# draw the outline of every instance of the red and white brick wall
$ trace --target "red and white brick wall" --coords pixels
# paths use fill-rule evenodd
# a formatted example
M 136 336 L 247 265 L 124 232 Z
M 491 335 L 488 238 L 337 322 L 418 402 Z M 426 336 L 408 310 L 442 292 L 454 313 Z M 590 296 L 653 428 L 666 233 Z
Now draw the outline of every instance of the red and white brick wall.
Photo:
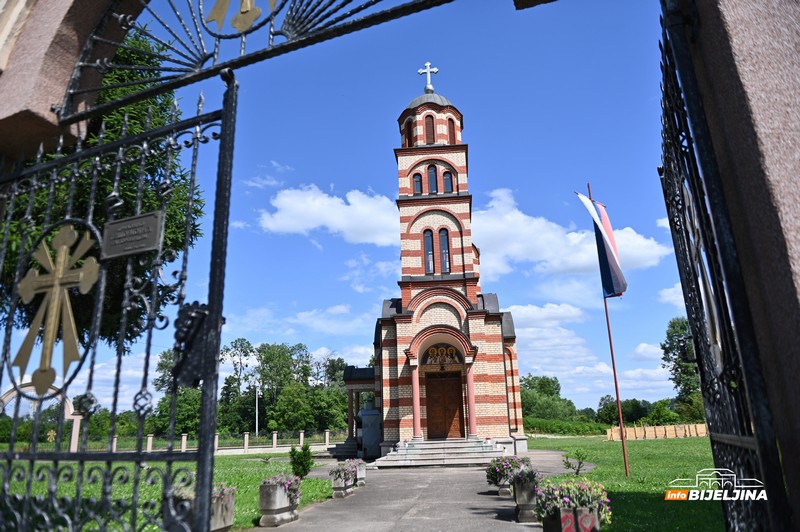
M 415 114 L 408 114 L 404 112 L 399 121 L 401 137 L 401 145 L 406 147 L 407 122 L 412 121 L 412 146 L 426 145 L 425 124 L 426 116 L 433 116 L 435 133 L 434 144 L 449 144 L 449 132 L 448 119 L 453 119 L 455 126 L 456 144 L 462 144 L 462 116 L 452 108 L 447 107 L 443 108 L 434 104 L 424 104 L 415 110 Z

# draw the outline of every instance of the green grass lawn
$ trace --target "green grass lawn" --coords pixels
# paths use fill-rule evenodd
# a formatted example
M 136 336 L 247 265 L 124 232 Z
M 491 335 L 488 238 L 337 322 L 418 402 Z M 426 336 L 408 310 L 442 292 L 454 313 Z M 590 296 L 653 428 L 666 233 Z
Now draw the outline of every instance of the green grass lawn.
M 700 469 L 714 467 L 709 440 L 705 438 L 695 438 L 628 441 L 627 446 L 631 477 L 625 475 L 621 443 L 609 441 L 601 436 L 566 438 L 534 438 L 528 440 L 528 449 L 555 449 L 569 452 L 581 448 L 588 455 L 586 460 L 597 466 L 584 476 L 590 479 L 603 484 L 608 491 L 613 514 L 612 523 L 608 530 L 622 531 L 637 530 L 689 530 L 699 532 L 724 530 L 722 507 L 720 501 L 664 501 L 664 495 L 670 481 L 679 478 L 692 478 Z
M 291 473 L 291 468 L 288 462 L 269 461 L 266 465 L 261 458 L 266 456 L 277 457 L 273 454 L 269 455 L 243 455 L 215 456 L 214 479 L 215 484 L 220 482 L 237 487 L 235 502 L 235 514 L 234 528 L 249 528 L 255 526 L 260 518 L 259 501 L 259 487 L 262 480 L 266 477 L 282 473 Z M 333 495 L 330 480 L 307 478 L 302 481 L 300 508 L 310 503 L 328 499 Z

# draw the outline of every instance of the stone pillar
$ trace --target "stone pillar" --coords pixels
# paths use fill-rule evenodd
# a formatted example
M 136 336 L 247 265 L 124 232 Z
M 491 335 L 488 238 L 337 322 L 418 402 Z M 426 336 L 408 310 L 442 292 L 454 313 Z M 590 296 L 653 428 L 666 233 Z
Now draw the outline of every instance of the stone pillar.
M 325 431 L 325 440 L 324 440 L 326 449 L 330 444 L 330 431 L 331 430 L 327 429 Z
M 249 432 L 244 432 L 243 437 L 244 435 L 244 439 L 243 446 L 244 453 L 247 453 L 249 448 Z
M 277 448 L 277 431 L 273 431 L 272 434 L 272 448 L 275 449 Z
M 417 360 L 415 359 L 410 359 L 409 361 L 411 369 L 412 393 L 413 434 L 413 440 L 422 440 L 421 421 L 420 395 L 419 384 L 419 374 Z
M 304 431 L 300 431 L 299 434 L 299 446 L 302 447 L 304 443 Z
M 216 454 L 218 450 L 219 446 L 219 433 L 215 433 L 214 442 L 214 453 Z
M 347 440 L 354 440 L 354 426 L 353 403 L 353 390 L 348 390 L 348 435 Z
M 188 434 L 186 433 L 182 433 L 181 436 L 181 452 L 186 452 L 187 448 L 187 444 Z
M 146 452 L 152 452 L 153 444 L 153 439 L 154 435 L 153 434 L 149 434 L 147 435 L 146 446 Z
M 72 426 L 70 446 L 70 452 L 76 453 L 78 450 L 80 435 L 80 428 L 82 420 L 82 416 L 76 415 L 72 419 Z
M 117 452 L 118 436 L 114 435 L 112 439 L 112 446 L 111 451 L 113 452 Z
M 473 371 L 474 363 L 468 363 L 466 369 L 467 390 L 468 408 L 469 412 L 468 423 L 468 439 L 478 439 L 477 428 L 477 414 L 476 409 L 474 379 Z

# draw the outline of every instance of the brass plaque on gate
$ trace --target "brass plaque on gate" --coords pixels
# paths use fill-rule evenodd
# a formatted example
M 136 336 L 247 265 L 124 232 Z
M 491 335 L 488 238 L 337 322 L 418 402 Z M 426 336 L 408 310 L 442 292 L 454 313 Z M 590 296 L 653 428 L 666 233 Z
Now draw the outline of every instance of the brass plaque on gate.
M 108 259 L 137 254 L 158 249 L 160 241 L 163 211 L 156 211 L 136 216 L 113 221 L 106 224 L 104 231 L 101 259 Z

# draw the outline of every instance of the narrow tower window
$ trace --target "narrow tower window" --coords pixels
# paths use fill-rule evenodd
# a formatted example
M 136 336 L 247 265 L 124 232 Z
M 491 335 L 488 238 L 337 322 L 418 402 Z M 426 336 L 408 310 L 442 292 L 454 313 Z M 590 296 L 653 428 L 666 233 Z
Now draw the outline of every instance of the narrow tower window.
M 450 273 L 450 263 L 449 240 L 449 233 L 447 229 L 441 229 L 439 232 L 440 240 L 441 262 L 441 269 L 442 273 Z
M 418 173 L 413 175 L 413 192 L 415 195 L 420 194 L 422 194 L 422 179 L 421 175 Z
M 406 124 L 405 141 L 405 147 L 413 147 L 413 120 L 409 120 Z
M 435 142 L 434 119 L 432 115 L 427 115 L 425 118 L 425 128 L 426 144 L 434 144 Z
M 449 193 L 453 192 L 453 185 L 452 174 L 449 172 L 444 172 L 443 177 L 443 184 L 445 193 Z
M 436 166 L 432 165 L 428 167 L 429 194 L 436 194 L 438 191 L 437 179 L 437 175 Z
M 425 272 L 428 274 L 434 273 L 434 263 L 433 240 L 432 230 L 425 230 L 423 234 L 424 236 L 425 268 Z
M 456 143 L 455 124 L 453 119 L 451 118 L 449 119 L 448 120 L 448 136 L 449 144 L 453 145 L 457 144 Z

